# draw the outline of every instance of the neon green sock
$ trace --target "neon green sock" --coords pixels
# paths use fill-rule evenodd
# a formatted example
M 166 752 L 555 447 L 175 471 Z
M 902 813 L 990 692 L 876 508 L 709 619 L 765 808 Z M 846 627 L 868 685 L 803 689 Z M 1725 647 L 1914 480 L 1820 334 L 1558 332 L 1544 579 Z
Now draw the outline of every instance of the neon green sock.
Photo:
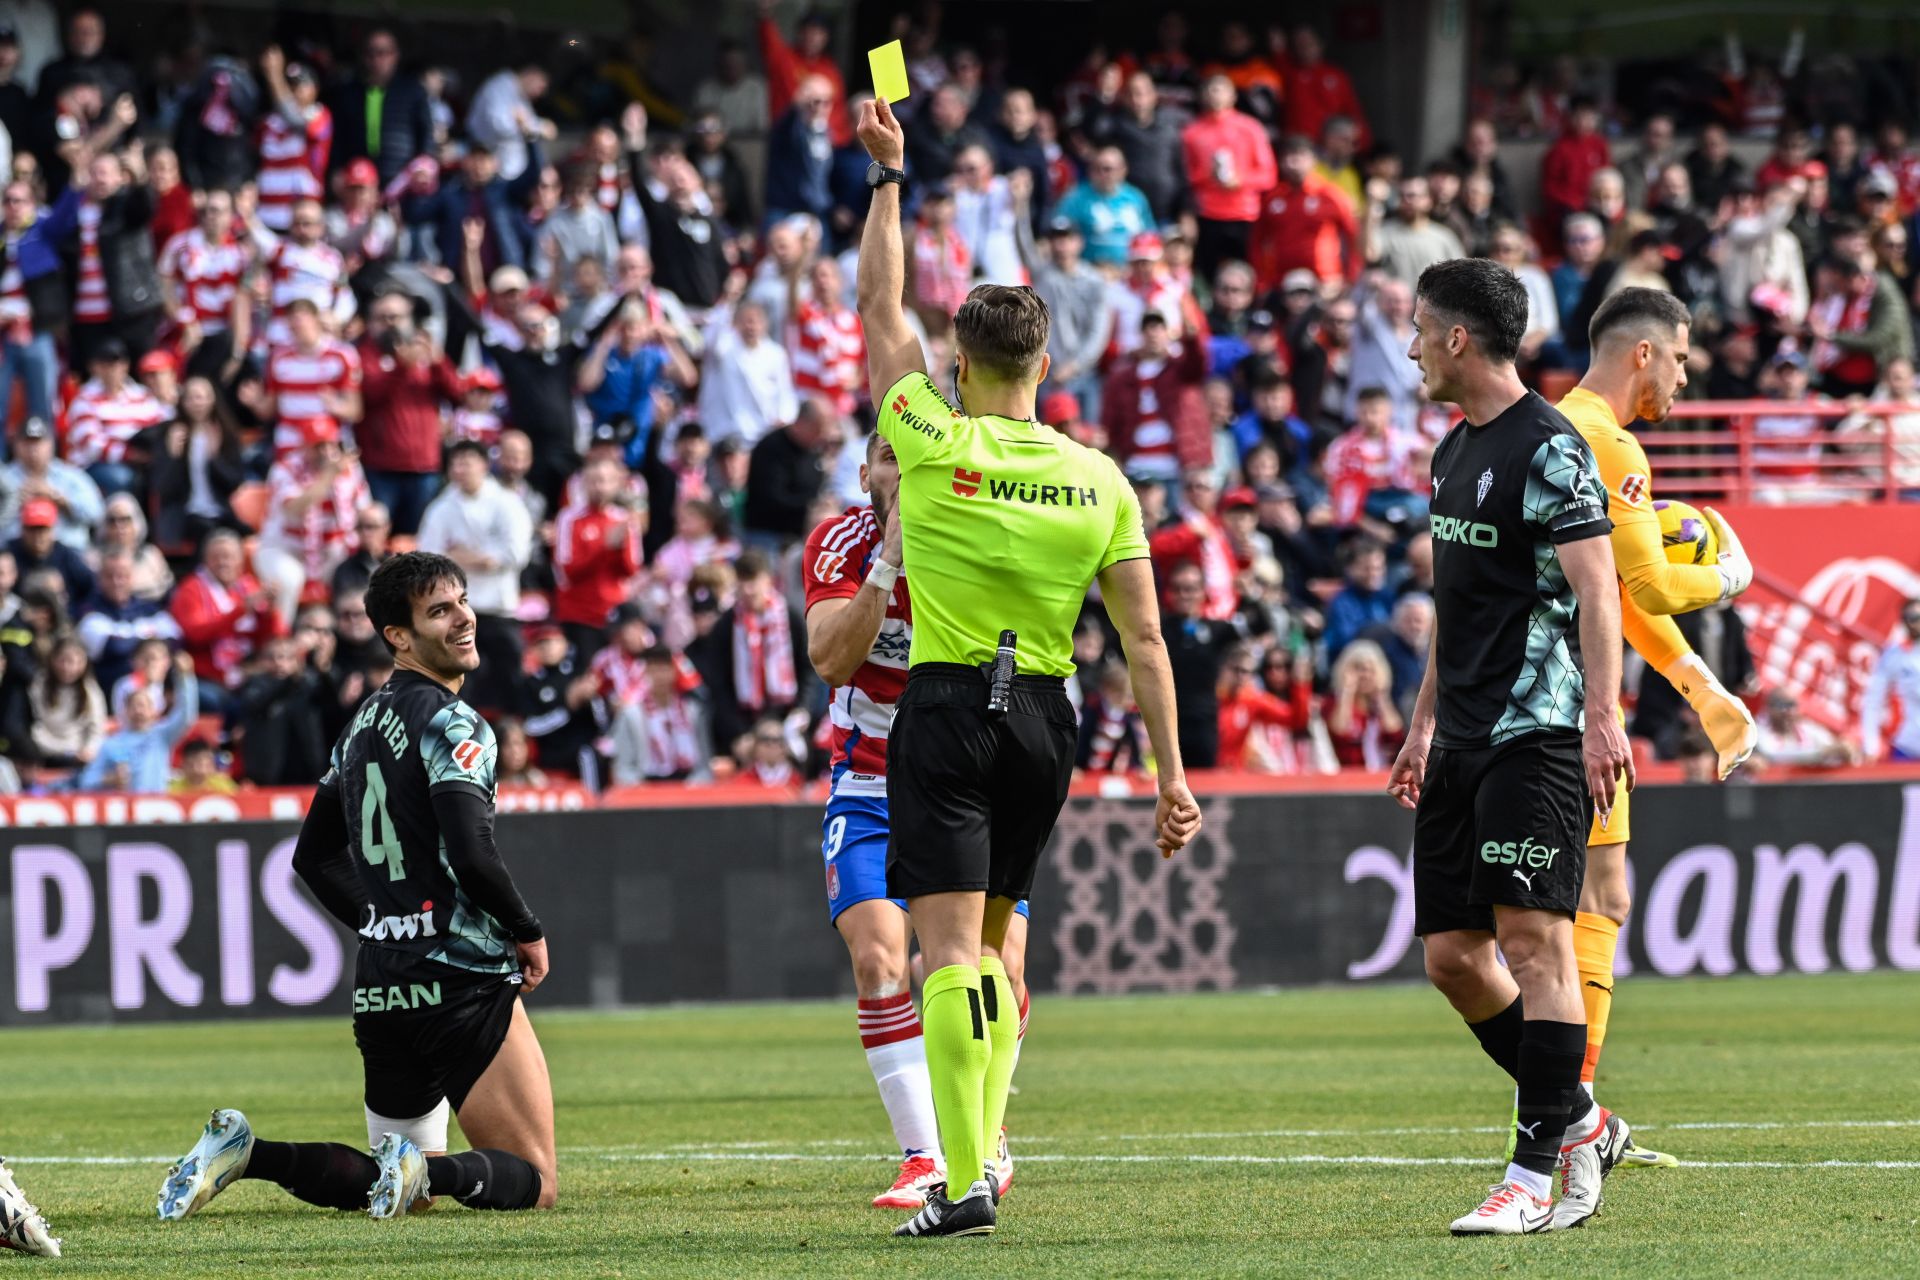
M 984 1084 L 993 1050 L 988 1038 L 979 970 L 967 965 L 950 965 L 927 976 L 923 989 L 922 1013 L 925 1047 L 935 1110 L 948 1167 L 950 1200 L 964 1197 L 967 1187 L 982 1176 L 985 1154 L 981 1144 L 984 1131 Z
M 1004 1119 L 1018 1054 L 1018 1007 L 1009 978 L 1000 958 L 987 956 L 981 959 L 982 1000 L 992 1052 L 984 1082 L 983 1150 L 989 1159 L 997 1157 L 999 1135 Z

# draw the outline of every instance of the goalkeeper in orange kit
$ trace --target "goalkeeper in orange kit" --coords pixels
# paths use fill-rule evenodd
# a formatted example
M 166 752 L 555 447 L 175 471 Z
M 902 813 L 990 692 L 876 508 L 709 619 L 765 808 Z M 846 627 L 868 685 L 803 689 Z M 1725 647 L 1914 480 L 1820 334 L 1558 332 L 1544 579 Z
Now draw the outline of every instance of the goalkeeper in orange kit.
M 1646 453 L 1624 424 L 1634 421 L 1661 422 L 1686 381 L 1685 365 L 1689 354 L 1689 312 L 1672 294 L 1649 288 L 1626 288 L 1599 307 L 1590 324 L 1591 366 L 1583 381 L 1556 406 L 1590 445 L 1609 496 L 1612 547 L 1621 584 L 1623 635 L 1651 668 L 1660 672 L 1693 707 L 1717 751 L 1722 779 L 1751 754 L 1758 736 L 1750 713 L 1693 652 L 1670 616 L 1735 598 L 1749 586 L 1753 572 L 1735 532 L 1711 507 L 1702 512 L 1718 536 L 1719 562 L 1708 565 L 1671 564 L 1665 557 Z M 1589 1099 L 1610 1013 L 1617 936 L 1631 906 L 1625 854 L 1630 833 L 1628 796 L 1621 792 L 1608 819 L 1595 819 L 1589 838 L 1586 875 L 1574 924 L 1575 950 L 1589 1030 L 1579 1128 L 1568 1128 L 1554 1228 L 1580 1225 L 1600 1207 L 1602 1181 L 1615 1164 L 1658 1166 L 1678 1163 L 1671 1157 L 1634 1145 L 1625 1123 Z

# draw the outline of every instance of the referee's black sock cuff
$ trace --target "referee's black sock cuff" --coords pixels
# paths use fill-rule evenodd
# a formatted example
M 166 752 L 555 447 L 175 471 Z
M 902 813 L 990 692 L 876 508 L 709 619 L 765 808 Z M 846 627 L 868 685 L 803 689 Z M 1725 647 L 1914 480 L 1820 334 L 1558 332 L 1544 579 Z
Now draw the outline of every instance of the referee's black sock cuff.
M 452 1197 L 469 1208 L 513 1211 L 533 1208 L 538 1202 L 542 1179 L 537 1169 L 522 1157 L 497 1149 L 478 1149 L 452 1155 L 428 1157 L 428 1188 L 431 1195 Z
M 1467 1024 L 1488 1056 L 1510 1076 L 1517 1080 L 1520 1072 L 1520 1048 L 1525 1024 L 1521 998 L 1517 995 L 1515 1000 L 1502 1012 L 1480 1022 Z

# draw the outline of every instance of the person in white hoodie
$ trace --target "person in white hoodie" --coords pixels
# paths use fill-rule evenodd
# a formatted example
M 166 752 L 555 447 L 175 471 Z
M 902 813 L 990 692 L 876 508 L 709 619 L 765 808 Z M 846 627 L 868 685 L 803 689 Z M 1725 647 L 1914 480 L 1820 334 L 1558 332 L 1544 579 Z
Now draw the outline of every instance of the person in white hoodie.
M 768 312 L 758 302 L 744 301 L 734 306 L 730 324 L 719 318 L 711 325 L 699 399 L 699 417 L 709 439 L 715 444 L 737 438 L 749 450 L 770 431 L 798 417 L 798 402 L 789 359 L 783 344 L 771 339 Z
M 464 698 L 478 709 L 510 707 L 515 676 L 521 666 L 522 648 L 517 610 L 520 602 L 520 575 L 532 555 L 533 521 L 524 503 L 490 476 L 487 448 L 474 440 L 460 440 L 448 449 L 449 484 L 426 508 L 418 534 L 418 549 L 448 556 L 466 572 L 469 602 L 476 616 L 476 640 L 481 666 L 469 677 Z

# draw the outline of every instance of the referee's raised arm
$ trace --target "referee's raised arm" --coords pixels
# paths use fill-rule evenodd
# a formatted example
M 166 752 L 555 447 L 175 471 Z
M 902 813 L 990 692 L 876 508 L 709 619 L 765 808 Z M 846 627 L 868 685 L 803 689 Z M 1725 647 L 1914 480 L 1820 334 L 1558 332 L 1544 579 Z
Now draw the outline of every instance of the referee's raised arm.
M 874 99 L 861 104 L 856 132 L 872 158 L 867 177 L 872 196 L 860 248 L 857 273 L 857 304 L 867 347 L 870 397 L 877 410 L 892 385 L 911 372 L 926 373 L 925 353 L 906 319 L 904 299 L 905 279 L 905 251 L 901 218 L 902 187 L 904 182 L 904 134 L 885 99 Z

